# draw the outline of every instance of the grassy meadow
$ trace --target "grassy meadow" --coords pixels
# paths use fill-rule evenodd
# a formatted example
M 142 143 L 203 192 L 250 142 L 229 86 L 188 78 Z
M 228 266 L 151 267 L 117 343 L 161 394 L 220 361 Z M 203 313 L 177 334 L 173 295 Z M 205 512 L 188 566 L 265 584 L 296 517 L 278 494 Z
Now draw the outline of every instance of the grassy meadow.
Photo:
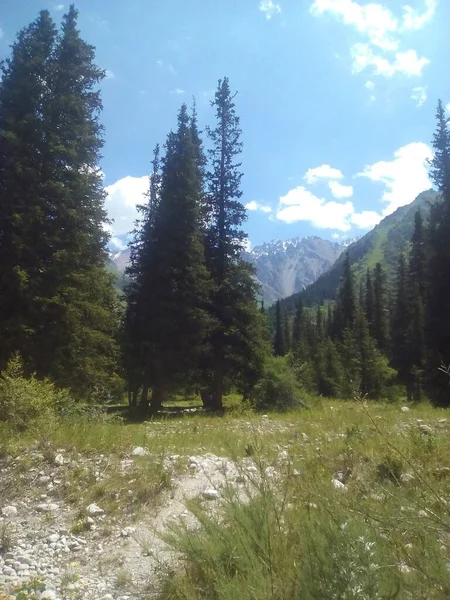
M 220 508 L 211 510 L 211 504 L 200 500 L 188 503 L 200 526 L 194 529 L 178 523 L 167 532 L 166 541 L 180 554 L 180 565 L 161 570 L 161 599 L 250 600 L 401 598 L 445 599 L 450 597 L 450 422 L 447 412 L 424 404 L 405 408 L 400 404 L 316 400 L 310 407 L 290 412 L 258 414 L 239 406 L 235 398 L 230 398 L 228 412 L 222 417 L 204 415 L 200 412 L 177 414 L 133 424 L 116 417 L 94 419 L 81 416 L 55 420 L 14 434 L 3 424 L 0 433 L 0 452 L 4 460 L 24 461 L 24 470 L 32 464 L 29 449 L 40 450 L 43 461 L 62 450 L 69 456 L 101 457 L 106 466 L 100 483 L 84 468 L 72 469 L 66 499 L 76 504 L 78 488 L 84 501 L 101 501 L 112 515 L 127 511 L 127 500 L 121 493 L 120 472 L 112 466 L 127 458 L 134 447 L 143 446 L 150 454 L 136 461 L 134 512 L 154 511 L 177 477 L 186 473 L 188 456 L 210 453 L 233 459 L 242 474 L 238 488 L 232 481 L 221 492 Z M 170 478 L 164 466 L 167 456 L 173 456 Z

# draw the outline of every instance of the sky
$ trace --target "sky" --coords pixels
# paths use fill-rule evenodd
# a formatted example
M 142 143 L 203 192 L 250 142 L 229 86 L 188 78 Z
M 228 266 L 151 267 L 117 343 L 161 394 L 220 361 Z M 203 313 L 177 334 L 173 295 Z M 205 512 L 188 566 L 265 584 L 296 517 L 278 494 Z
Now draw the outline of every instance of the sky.
M 243 198 L 249 214 L 245 225 L 251 247 L 275 239 L 312 235 L 339 240 L 364 234 L 383 218 L 431 187 L 427 166 L 435 123 L 435 107 L 440 97 L 450 111 L 450 78 L 448 74 L 450 5 L 449 0 L 207 0 L 77 0 L 81 36 L 96 47 L 96 62 L 108 73 L 101 85 L 104 108 L 101 119 L 105 127 L 105 144 L 101 163 L 107 195 L 106 206 L 111 219 L 112 247 L 122 248 L 136 218 L 136 205 L 142 203 L 148 182 L 153 147 L 176 125 L 176 115 L 181 103 L 197 101 L 200 126 L 215 125 L 211 103 L 218 80 L 226 75 L 237 94 L 235 101 L 243 132 Z M 32 21 L 44 7 L 59 24 L 68 4 L 44 0 L 0 0 L 0 58 L 5 58 L 18 31 Z

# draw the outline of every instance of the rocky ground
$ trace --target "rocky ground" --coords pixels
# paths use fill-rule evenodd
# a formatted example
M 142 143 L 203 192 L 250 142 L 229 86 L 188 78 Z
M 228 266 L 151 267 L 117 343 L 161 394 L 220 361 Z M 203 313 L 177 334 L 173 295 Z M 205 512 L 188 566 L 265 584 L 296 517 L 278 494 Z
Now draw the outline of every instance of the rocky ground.
M 110 516 L 100 501 L 83 505 L 83 493 L 77 505 L 67 501 L 68 495 L 62 492 L 73 478 L 74 469 L 90 469 L 100 481 L 103 469 L 111 467 L 111 458 L 102 455 L 95 457 L 72 456 L 60 449 L 51 459 L 35 451 L 15 459 L 9 458 L 0 463 L 0 478 L 3 488 L 0 503 L 0 599 L 38 598 L 42 600 L 129 600 L 139 598 L 152 598 L 157 592 L 158 572 L 172 562 L 174 558 L 160 537 L 171 521 L 181 518 L 194 520 L 184 505 L 187 499 L 200 497 L 214 506 L 219 499 L 224 486 L 234 485 L 238 487 L 244 483 L 246 472 L 250 478 L 257 470 L 251 459 L 245 459 L 240 469 L 229 459 L 210 454 L 189 457 L 169 456 L 165 458 L 165 468 L 170 476 L 171 489 L 164 491 L 157 507 L 142 506 Z M 128 458 L 118 459 L 113 468 L 132 474 L 135 461 L 153 460 L 146 448 L 133 448 Z M 23 595 L 26 585 L 30 580 L 38 591 Z M 129 479 L 128 495 L 133 495 L 133 479 Z

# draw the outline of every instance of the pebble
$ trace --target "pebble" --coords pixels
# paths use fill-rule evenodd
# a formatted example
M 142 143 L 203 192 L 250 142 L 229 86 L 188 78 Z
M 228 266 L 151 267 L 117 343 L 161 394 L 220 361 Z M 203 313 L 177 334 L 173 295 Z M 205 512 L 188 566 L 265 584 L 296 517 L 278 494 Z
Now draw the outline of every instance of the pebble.
M 219 492 L 215 489 L 211 488 L 212 489 L 207 489 L 202 492 L 202 495 L 204 499 L 209 500 L 216 500 L 220 498 L 220 496 Z
M 8 518 L 12 518 L 16 516 L 18 512 L 16 507 L 11 505 L 10 506 L 6 506 L 2 508 L 2 514 L 3 516 Z
M 63 466 L 65 462 L 64 456 L 61 454 L 57 454 L 54 459 L 54 463 L 58 466 Z
M 132 456 L 147 456 L 149 453 L 145 448 L 141 447 L 135 447 L 132 451 Z
M 406 413 L 410 411 L 410 408 L 406 406 L 402 406 L 401 409 L 402 412 Z
M 97 504 L 93 503 L 86 508 L 86 509 L 89 515 L 93 516 L 102 515 L 104 514 L 104 510 L 100 508 Z
M 337 479 L 332 479 L 332 483 L 335 489 L 344 491 L 345 490 L 347 489 L 345 485 L 340 481 Z

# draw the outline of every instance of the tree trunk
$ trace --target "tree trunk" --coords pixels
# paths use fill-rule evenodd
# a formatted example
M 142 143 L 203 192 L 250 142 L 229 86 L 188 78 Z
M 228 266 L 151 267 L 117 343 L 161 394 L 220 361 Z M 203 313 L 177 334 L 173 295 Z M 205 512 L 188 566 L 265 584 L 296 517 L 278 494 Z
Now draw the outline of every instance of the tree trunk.
M 162 407 L 163 402 L 167 396 L 167 392 L 164 386 L 160 382 L 154 386 L 152 390 L 151 403 L 151 409 L 152 413 L 158 412 Z

